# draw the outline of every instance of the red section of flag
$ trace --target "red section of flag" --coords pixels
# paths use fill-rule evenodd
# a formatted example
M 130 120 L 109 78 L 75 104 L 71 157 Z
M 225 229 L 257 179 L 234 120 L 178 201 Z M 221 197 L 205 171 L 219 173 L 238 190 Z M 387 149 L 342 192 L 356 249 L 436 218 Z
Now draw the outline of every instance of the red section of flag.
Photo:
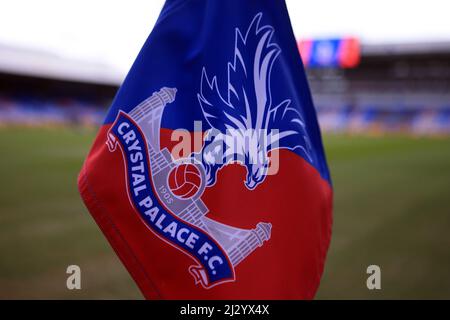
M 192 265 L 192 260 L 161 240 L 152 233 L 130 203 L 126 187 L 123 158 L 120 153 L 110 153 L 106 144 L 108 126 L 103 126 L 79 177 L 79 188 L 92 215 L 135 280 L 146 298 L 153 299 L 313 299 L 324 267 L 324 262 L 331 235 L 332 190 L 328 182 L 321 178 L 318 171 L 297 155 L 287 150 L 281 150 L 279 171 L 276 175 L 268 176 L 266 182 L 253 191 L 246 189 L 242 182 L 245 177 L 245 169 L 237 164 L 228 166 L 219 172 L 220 177 L 214 188 L 208 188 L 201 198 L 209 209 L 208 217 L 243 228 L 253 228 L 258 221 L 266 221 L 272 223 L 272 235 L 270 241 L 266 243 L 263 250 L 257 250 L 236 268 L 237 281 L 207 289 L 195 284 L 187 269 Z M 170 141 L 171 130 L 161 130 L 162 149 L 166 145 L 169 149 L 174 145 Z

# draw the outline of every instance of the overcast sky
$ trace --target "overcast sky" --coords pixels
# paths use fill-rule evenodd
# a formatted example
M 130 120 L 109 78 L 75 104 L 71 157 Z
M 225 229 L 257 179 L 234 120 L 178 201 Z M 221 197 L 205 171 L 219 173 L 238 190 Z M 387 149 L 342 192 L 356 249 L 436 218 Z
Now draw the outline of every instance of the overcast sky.
M 164 0 L 0 0 L 0 43 L 51 51 L 64 56 L 84 60 L 105 62 L 124 71 L 128 69 L 153 26 Z M 287 0 L 295 33 L 298 38 L 307 38 L 352 35 L 358 37 L 365 43 L 435 41 L 450 40 L 450 0 Z

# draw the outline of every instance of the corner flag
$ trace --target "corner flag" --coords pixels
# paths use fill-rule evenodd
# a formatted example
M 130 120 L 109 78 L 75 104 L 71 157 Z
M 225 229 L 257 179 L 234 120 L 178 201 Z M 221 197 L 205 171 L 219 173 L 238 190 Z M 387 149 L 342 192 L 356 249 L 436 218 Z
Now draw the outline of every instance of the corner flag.
M 318 289 L 331 236 L 332 210 L 332 189 L 315 112 L 306 78 L 284 1 L 262 0 L 257 1 L 227 0 L 167 0 L 154 28 L 115 98 L 79 176 L 79 190 L 90 212 L 145 296 L 150 299 L 312 299 Z

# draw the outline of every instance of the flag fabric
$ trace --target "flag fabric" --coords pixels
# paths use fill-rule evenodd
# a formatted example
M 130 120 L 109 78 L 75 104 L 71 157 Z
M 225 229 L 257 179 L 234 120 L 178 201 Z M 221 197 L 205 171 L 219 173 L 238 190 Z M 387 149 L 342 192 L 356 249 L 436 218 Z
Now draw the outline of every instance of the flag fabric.
M 115 98 L 78 178 L 79 189 L 87 208 L 147 299 L 312 299 L 318 289 L 331 236 L 332 214 L 332 188 L 312 99 L 284 1 L 262 0 L 167 0 L 153 30 L 144 45 Z

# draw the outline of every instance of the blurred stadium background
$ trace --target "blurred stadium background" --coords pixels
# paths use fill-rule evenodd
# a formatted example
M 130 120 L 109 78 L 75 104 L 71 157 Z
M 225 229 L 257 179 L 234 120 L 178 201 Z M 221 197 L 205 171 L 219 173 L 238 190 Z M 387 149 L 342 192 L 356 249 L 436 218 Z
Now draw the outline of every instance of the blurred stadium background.
M 382 0 L 375 2 L 349 0 L 337 1 L 309 1 L 287 0 L 292 22 L 315 101 L 335 188 L 334 234 L 318 298 L 450 298 L 450 99 L 450 24 L 446 16 L 450 5 L 440 0 L 397 2 Z M 0 0 L 2 7 L 0 14 L 0 272 L 0 298 L 141 298 L 138 290 L 82 204 L 76 188 L 76 177 L 109 105 L 126 72 L 153 25 L 163 1 L 104 1 Z M 82 269 L 82 291 L 68 291 L 65 286 L 66 266 L 77 263 Z M 382 272 L 382 291 L 369 291 L 366 287 L 366 267 L 372 264 L 380 265 Z

